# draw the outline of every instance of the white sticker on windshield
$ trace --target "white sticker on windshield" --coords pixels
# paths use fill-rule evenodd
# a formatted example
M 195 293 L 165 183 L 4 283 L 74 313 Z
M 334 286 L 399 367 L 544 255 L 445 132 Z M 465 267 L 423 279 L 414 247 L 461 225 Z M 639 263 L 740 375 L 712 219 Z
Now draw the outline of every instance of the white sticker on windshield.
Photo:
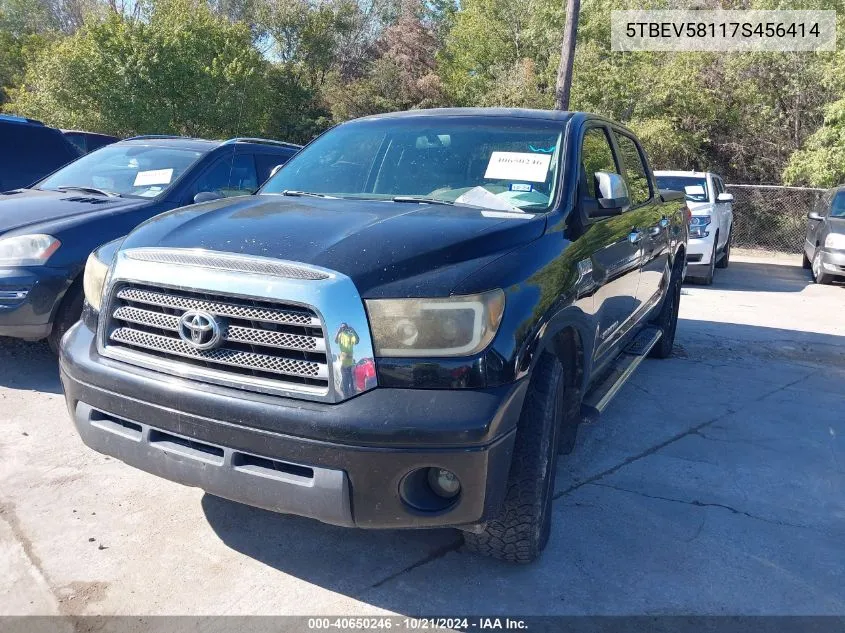
M 173 168 L 165 169 L 143 171 L 139 171 L 136 176 L 134 183 L 134 186 L 166 185 L 170 183 L 173 175 Z
M 700 185 L 692 185 L 690 186 L 686 186 L 684 187 L 686 195 L 705 195 L 705 189 Z
M 488 179 L 502 179 L 535 182 L 542 182 L 546 180 L 552 155 L 548 154 L 494 151 L 491 155 L 484 177 Z

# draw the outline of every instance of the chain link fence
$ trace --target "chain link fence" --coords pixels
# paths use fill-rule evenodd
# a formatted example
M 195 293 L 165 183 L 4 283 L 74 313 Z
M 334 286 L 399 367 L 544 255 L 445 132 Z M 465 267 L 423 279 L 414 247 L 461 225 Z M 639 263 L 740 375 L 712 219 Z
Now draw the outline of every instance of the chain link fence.
M 734 195 L 733 213 L 734 211 L 733 246 L 735 247 L 786 253 L 801 253 L 807 223 L 806 214 L 811 211 L 821 195 L 826 190 L 820 189 L 763 185 L 735 185 L 725 185 L 728 192 Z

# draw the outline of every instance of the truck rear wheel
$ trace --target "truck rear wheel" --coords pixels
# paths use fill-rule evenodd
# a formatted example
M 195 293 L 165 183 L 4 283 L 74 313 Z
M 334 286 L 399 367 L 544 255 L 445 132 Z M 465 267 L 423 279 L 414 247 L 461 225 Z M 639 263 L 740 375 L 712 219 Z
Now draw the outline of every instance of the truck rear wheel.
M 514 450 L 504 503 L 499 516 L 488 521 L 480 533 L 464 532 L 466 548 L 478 553 L 514 563 L 529 563 L 536 559 L 548 542 L 551 524 L 551 515 L 559 437 L 564 408 L 564 368 L 556 357 L 547 353 L 540 359 L 528 390 L 516 434 Z
M 682 284 L 680 267 L 676 266 L 670 277 L 669 286 L 661 308 L 653 323 L 655 327 L 660 328 L 663 333 L 661 337 L 649 353 L 649 357 L 660 358 L 668 358 L 672 352 L 676 332 Z

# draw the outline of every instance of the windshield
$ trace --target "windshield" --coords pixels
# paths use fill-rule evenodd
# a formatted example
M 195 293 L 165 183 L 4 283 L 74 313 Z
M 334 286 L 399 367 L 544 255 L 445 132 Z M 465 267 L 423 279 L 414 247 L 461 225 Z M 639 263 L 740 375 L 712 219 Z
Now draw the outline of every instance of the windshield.
M 420 198 L 504 210 L 545 211 L 553 203 L 556 190 L 562 125 L 547 121 L 503 119 L 494 122 L 467 117 L 416 117 L 405 119 L 381 119 L 360 121 L 342 125 L 326 133 L 298 154 L 264 186 L 261 193 L 306 192 L 331 196 L 370 199 Z
M 677 191 L 684 192 L 687 200 L 695 202 L 707 202 L 709 199 L 709 193 L 706 178 L 702 177 L 657 175 L 656 178 L 659 188 Z
M 129 144 L 120 144 L 105 147 L 91 153 L 66 166 L 39 183 L 39 189 L 85 188 L 99 190 L 105 193 L 134 197 L 155 197 L 162 193 L 204 154 L 200 151 Z

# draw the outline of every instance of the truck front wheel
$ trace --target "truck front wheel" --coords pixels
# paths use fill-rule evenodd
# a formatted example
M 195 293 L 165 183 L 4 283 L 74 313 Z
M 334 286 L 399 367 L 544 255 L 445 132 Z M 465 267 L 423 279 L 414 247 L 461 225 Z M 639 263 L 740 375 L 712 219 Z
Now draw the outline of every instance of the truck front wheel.
M 559 437 L 564 409 L 564 369 L 560 361 L 547 352 L 539 361 L 529 386 L 516 434 L 514 450 L 504 503 L 499 516 L 488 521 L 480 533 L 464 532 L 465 545 L 472 551 L 510 562 L 529 563 L 536 559 L 547 543 L 549 538 Z

